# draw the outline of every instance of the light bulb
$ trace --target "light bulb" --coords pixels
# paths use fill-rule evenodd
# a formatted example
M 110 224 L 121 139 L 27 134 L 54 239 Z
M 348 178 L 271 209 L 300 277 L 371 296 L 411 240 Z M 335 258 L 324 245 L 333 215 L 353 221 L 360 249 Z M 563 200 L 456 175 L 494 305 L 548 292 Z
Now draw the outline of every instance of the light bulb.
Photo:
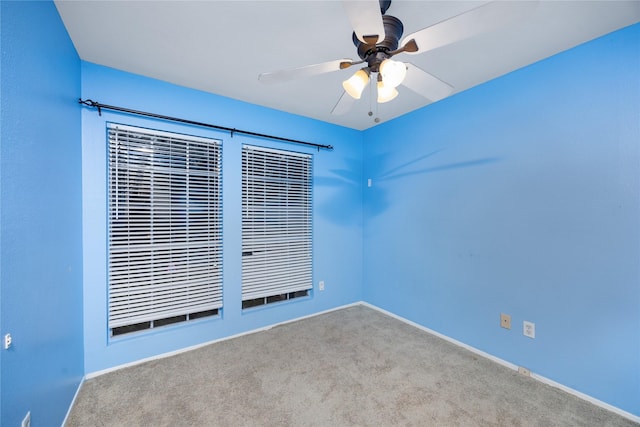
M 343 88 L 349 95 L 355 99 L 360 99 L 361 96 L 364 89 L 367 85 L 369 81 L 369 73 L 368 69 L 364 68 L 359 70 L 351 77 L 343 82 Z
M 384 81 L 378 81 L 377 84 L 378 95 L 377 100 L 378 103 L 385 103 L 390 101 L 394 99 L 398 95 L 398 91 L 392 86 L 387 85 Z
M 379 70 L 383 80 L 387 86 L 396 87 L 402 83 L 406 75 L 407 71 L 406 65 L 402 62 L 396 61 L 389 59 L 385 59 L 380 65 Z

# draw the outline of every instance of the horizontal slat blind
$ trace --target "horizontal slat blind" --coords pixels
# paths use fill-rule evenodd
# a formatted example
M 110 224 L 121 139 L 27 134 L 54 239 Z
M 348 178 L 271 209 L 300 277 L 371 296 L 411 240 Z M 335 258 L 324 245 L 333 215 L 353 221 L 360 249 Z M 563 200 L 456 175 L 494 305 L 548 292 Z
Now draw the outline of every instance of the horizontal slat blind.
M 108 223 L 109 276 L 109 327 L 113 328 L 214 309 L 222 307 L 222 250 L 221 145 L 219 141 L 120 125 L 108 125 L 109 160 Z
M 243 145 L 242 154 L 242 297 L 243 301 L 258 298 L 311 289 L 312 284 L 312 159 L 310 155 Z

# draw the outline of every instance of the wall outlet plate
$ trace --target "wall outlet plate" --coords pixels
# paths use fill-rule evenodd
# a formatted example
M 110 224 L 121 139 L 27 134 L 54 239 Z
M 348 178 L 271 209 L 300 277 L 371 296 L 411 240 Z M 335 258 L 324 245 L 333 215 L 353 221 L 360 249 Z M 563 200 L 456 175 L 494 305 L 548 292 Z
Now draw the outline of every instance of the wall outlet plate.
M 3 346 L 5 350 L 10 348 L 12 344 L 12 338 L 11 334 L 7 333 L 4 337 L 4 341 Z
M 529 369 L 524 367 L 518 367 L 518 373 L 525 376 L 531 376 L 531 373 Z
M 507 314 L 501 313 L 500 316 L 500 326 L 507 329 L 511 329 L 511 316 Z
M 325 287 L 325 282 L 323 281 L 319 281 L 319 283 L 318 287 L 320 291 L 324 291 Z
M 535 338 L 535 323 L 527 321 L 523 321 L 523 333 L 524 335 L 533 339 Z

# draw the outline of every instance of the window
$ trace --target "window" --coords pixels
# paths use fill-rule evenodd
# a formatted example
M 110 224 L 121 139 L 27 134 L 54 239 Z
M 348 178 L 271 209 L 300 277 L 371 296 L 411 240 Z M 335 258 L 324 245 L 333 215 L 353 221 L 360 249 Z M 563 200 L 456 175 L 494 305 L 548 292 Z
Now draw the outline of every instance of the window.
M 242 291 L 243 308 L 306 296 L 312 287 L 312 160 L 311 155 L 244 145 L 242 151 Z
M 109 124 L 108 130 L 108 274 L 109 326 L 112 336 L 214 315 L 222 306 L 222 252 L 221 141 L 126 126 Z

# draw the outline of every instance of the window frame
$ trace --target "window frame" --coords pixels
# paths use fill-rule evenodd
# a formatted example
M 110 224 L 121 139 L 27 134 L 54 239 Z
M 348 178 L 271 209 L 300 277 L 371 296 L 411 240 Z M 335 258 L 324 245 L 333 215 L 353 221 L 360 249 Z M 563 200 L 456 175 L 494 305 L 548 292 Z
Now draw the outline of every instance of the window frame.
M 107 123 L 107 322 L 110 337 L 218 315 L 223 305 L 222 202 L 222 140 L 112 123 Z M 122 227 L 116 224 L 126 212 Z M 116 153 L 118 148 L 128 153 Z M 127 179 L 126 184 L 120 183 L 120 179 Z
M 313 288 L 313 154 L 244 144 L 242 148 L 242 245 L 242 308 L 247 309 L 267 304 L 309 296 Z

